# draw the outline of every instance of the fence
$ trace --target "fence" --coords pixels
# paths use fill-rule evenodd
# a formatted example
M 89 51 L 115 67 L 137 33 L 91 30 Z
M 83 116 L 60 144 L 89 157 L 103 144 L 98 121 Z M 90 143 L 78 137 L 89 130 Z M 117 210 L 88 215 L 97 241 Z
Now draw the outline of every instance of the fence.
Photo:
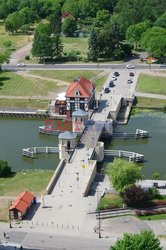
M 133 152 L 118 150 L 104 150 L 104 155 L 109 156 L 117 157 L 122 158 L 128 158 L 130 162 L 131 161 L 138 162 L 143 162 L 144 160 L 144 155 Z
M 33 158 L 37 155 L 35 154 L 44 154 L 42 153 L 48 154 L 52 154 L 57 153 L 59 152 L 59 148 L 57 147 L 32 147 L 30 148 L 22 149 L 22 155 L 25 156 L 32 158 Z

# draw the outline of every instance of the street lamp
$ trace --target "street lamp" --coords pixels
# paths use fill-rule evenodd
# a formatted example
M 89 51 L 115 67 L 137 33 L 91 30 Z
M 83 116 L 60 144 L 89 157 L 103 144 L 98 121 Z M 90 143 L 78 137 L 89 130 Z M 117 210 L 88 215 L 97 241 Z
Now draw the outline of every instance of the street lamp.
M 101 224 L 100 211 L 98 206 L 99 200 L 99 195 L 98 188 L 96 189 L 97 191 L 97 205 L 98 219 L 99 223 L 98 224 L 98 235 L 100 239 L 101 237 Z
M 77 188 L 79 188 L 79 172 L 76 172 L 77 177 L 76 178 L 77 184 Z

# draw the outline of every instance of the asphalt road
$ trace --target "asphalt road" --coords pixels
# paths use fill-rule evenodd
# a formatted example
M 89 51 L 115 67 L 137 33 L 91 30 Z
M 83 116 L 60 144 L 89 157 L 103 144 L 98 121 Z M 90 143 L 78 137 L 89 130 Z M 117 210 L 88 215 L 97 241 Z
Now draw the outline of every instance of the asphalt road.
M 123 63 L 124 64 L 26 64 L 26 65 L 22 67 L 18 67 L 17 64 L 7 64 L 2 66 L 2 69 L 22 71 L 23 70 L 38 70 L 42 69 L 53 70 L 57 69 L 60 70 L 66 69 L 73 70 L 93 70 L 112 69 L 125 69 L 127 64 Z M 165 67 L 160 65 L 151 65 L 151 67 L 148 66 L 150 65 L 142 64 L 135 64 L 135 68 L 138 69 L 162 69 L 166 68 L 166 64 Z

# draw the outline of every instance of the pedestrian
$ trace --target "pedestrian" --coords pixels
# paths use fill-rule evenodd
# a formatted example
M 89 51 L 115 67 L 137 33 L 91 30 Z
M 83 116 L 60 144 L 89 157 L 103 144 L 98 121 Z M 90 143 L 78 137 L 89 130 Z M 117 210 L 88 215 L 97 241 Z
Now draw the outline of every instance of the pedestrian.
M 4 231 L 4 238 L 6 238 L 6 233 Z

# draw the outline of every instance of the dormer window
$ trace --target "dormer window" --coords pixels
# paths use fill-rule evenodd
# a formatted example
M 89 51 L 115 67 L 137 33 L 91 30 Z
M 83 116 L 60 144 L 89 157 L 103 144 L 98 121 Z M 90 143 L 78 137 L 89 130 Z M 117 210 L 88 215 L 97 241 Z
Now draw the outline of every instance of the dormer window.
M 76 90 L 75 94 L 76 96 L 80 96 L 80 91 L 78 90 Z

